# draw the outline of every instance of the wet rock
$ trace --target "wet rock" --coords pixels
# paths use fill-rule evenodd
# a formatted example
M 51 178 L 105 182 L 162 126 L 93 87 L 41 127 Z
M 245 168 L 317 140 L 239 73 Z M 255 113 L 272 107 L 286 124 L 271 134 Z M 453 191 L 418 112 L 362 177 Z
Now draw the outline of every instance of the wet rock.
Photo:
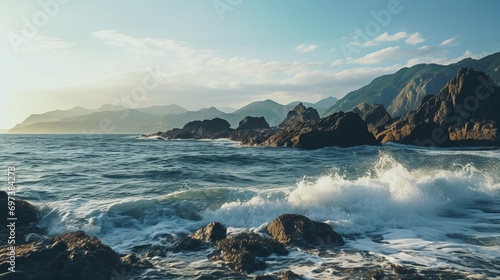
M 201 120 L 193 121 L 188 123 L 181 129 L 175 128 L 166 132 L 161 132 L 153 134 L 149 136 L 159 136 L 166 139 L 213 139 L 228 138 L 232 131 L 233 131 L 230 127 L 230 125 L 227 121 L 220 118 L 213 118 L 215 119 L 199 121 Z
M 192 236 L 188 236 L 186 237 L 181 239 L 179 243 L 173 246 L 172 249 L 173 252 L 188 251 L 198 251 L 206 249 L 209 247 L 207 243 L 199 239 L 193 238 Z
M 299 280 L 304 279 L 299 275 L 290 270 L 286 270 L 288 271 L 283 271 L 278 274 L 278 277 L 283 280 Z
M 96 238 L 92 238 L 81 231 L 69 233 L 60 235 L 53 238 L 27 244 L 19 245 L 16 249 L 16 259 L 17 269 L 25 273 L 26 279 L 39 280 L 61 280 L 65 279 L 82 280 L 87 279 L 106 280 L 118 277 L 128 277 L 142 270 L 153 266 L 148 261 L 142 260 L 133 255 L 122 256 L 115 252 L 108 246 L 103 244 Z M 7 266 L 6 259 L 8 248 L 4 246 L 0 250 L 1 271 L 7 271 Z
M 194 233 L 192 237 L 206 242 L 217 242 L 217 241 L 225 239 L 227 236 L 227 229 L 221 224 L 217 222 L 212 222 L 203 228 Z
M 267 257 L 273 253 L 281 255 L 288 255 L 288 250 L 283 245 L 271 239 L 262 237 L 260 235 L 253 233 L 242 233 L 235 236 L 217 242 L 218 251 L 212 260 L 228 262 L 230 267 L 234 270 L 241 272 L 251 273 L 251 272 L 264 269 L 268 266 L 264 261 L 260 260 L 259 257 Z
M 299 246 L 311 246 L 326 245 L 337 246 L 344 245 L 344 241 L 342 237 L 332 229 L 332 228 L 329 224 L 313 221 L 306 217 L 301 215 L 291 214 L 285 214 L 280 216 L 268 225 L 267 230 L 273 238 L 279 242 L 286 244 L 291 244 Z
M 26 238 L 32 233 L 38 234 L 42 234 L 43 230 L 38 227 L 39 219 L 39 213 L 37 209 L 32 205 L 29 202 L 16 198 L 15 203 L 15 218 L 18 218 L 15 222 L 15 238 L 16 244 L 26 243 Z M 7 221 L 7 218 L 11 217 L 8 212 L 8 196 L 6 192 L 0 190 L 0 219 L 3 221 Z M 0 240 L 7 240 L 9 236 L 10 232 L 9 228 L 5 226 L 0 227 Z
M 379 269 L 373 269 L 368 272 L 367 275 L 370 278 L 368 279 L 377 280 L 381 280 L 383 279 L 385 274 L 384 274 L 383 270 Z

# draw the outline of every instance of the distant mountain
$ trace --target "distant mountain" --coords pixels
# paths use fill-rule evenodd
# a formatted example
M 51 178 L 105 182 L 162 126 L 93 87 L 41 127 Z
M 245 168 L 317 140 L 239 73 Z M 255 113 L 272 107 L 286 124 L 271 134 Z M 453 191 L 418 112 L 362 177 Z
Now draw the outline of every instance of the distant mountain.
M 332 96 L 325 98 L 313 104 L 315 105 L 311 106 L 313 107 L 319 111 L 323 111 L 331 107 L 337 103 L 339 98 L 331 97 Z
M 188 112 L 188 110 L 178 105 L 172 104 L 173 105 L 155 106 L 154 106 L 146 108 L 138 108 L 135 110 L 142 112 L 158 116 L 164 116 L 168 114 L 180 114 Z
M 434 64 L 421 64 L 408 68 L 403 68 L 393 74 L 382 76 L 375 79 L 368 85 L 362 88 L 349 93 L 335 104 L 325 111 L 324 116 L 339 111 L 347 111 L 359 104 L 364 102 L 370 104 L 382 104 L 393 117 L 397 117 L 417 108 L 421 103 L 425 95 L 429 94 L 436 95 L 457 72 L 460 68 L 465 67 L 472 68 L 478 71 L 482 71 L 489 75 L 497 84 L 500 83 L 500 53 L 496 53 L 478 60 L 472 59 L 465 59 L 457 63 L 445 66 Z
M 196 111 L 190 111 L 180 114 L 168 114 L 158 119 L 157 121 L 149 123 L 145 123 L 141 128 L 141 132 L 158 131 L 164 131 L 169 130 L 175 128 L 181 128 L 187 123 L 195 120 L 199 120 L 212 119 L 218 117 L 224 118 L 226 114 L 214 107 L 206 108 Z
M 62 119 L 77 116 L 85 115 L 97 112 L 106 111 L 111 110 L 110 105 L 104 105 L 99 108 L 95 109 L 89 109 L 83 108 L 78 106 L 68 110 L 59 110 L 51 111 L 41 114 L 32 114 L 25 120 L 20 124 L 15 127 L 21 127 L 30 125 L 35 123 L 42 122 L 52 122 L 62 120 Z M 120 107 L 117 109 L 124 109 L 124 107 Z
M 11 133 L 73 133 L 77 134 L 86 133 L 102 134 L 123 133 L 139 133 L 142 126 L 146 123 L 154 123 L 158 118 L 157 116 L 131 109 L 127 109 L 123 110 L 98 112 L 85 115 L 66 118 L 58 121 L 48 122 L 39 122 L 24 126 L 17 126 L 10 130 Z

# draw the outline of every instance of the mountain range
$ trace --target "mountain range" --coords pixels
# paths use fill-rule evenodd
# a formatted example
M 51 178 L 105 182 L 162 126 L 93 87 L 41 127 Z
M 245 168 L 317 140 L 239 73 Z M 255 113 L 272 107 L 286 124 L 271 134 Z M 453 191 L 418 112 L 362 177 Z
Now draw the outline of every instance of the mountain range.
M 399 117 L 410 111 L 414 110 L 419 106 L 426 95 L 436 95 L 446 85 L 448 81 L 454 77 L 460 68 L 471 68 L 475 70 L 484 72 L 492 78 L 495 83 L 500 84 L 500 52 L 477 60 L 469 58 L 453 64 L 448 65 L 428 64 L 420 64 L 407 68 L 403 68 L 393 74 L 381 76 L 375 79 L 366 86 L 347 94 L 331 107 L 325 111 L 323 115 L 328 115 L 340 111 L 347 111 L 361 103 L 374 104 L 380 104 L 384 106 L 392 117 Z
M 33 114 L 8 132 L 13 133 L 96 133 L 100 134 L 115 133 L 142 133 L 150 131 L 164 131 L 183 126 L 188 122 L 196 120 L 212 119 L 217 117 L 226 119 L 233 127 L 237 127 L 239 122 L 246 116 L 265 117 L 271 126 L 276 126 L 283 121 L 287 113 L 297 105 L 299 101 L 284 105 L 271 100 L 264 100 L 251 103 L 231 113 L 226 113 L 214 107 L 206 108 L 195 111 L 190 111 L 178 105 L 153 106 L 146 108 L 129 109 L 121 106 L 104 105 L 96 109 L 89 109 L 77 107 L 67 110 L 60 110 L 52 111 L 41 114 Z M 339 99 L 329 97 L 314 103 L 304 103 L 322 112 L 332 106 Z
M 164 131 L 183 126 L 190 121 L 218 118 L 226 119 L 233 127 L 237 127 L 239 122 L 247 116 L 258 117 L 264 117 L 270 126 L 277 126 L 284 120 L 288 112 L 294 108 L 300 101 L 293 102 L 289 104 L 283 105 L 271 100 L 265 100 L 251 103 L 239 109 L 223 108 L 226 113 L 214 107 L 206 108 L 195 111 L 190 111 L 178 105 L 170 105 L 131 109 L 109 105 L 104 105 L 96 109 L 88 109 L 80 107 L 76 107 L 69 110 L 60 110 L 52 111 L 42 114 L 33 114 L 8 132 L 12 133 L 141 133 L 155 131 Z M 460 68 L 469 68 L 486 73 L 496 84 L 500 84 L 500 52 L 478 60 L 469 58 L 450 65 L 422 64 L 403 68 L 395 73 L 378 77 L 366 86 L 349 93 L 339 100 L 334 97 L 329 97 L 314 103 L 301 102 L 306 106 L 315 108 L 321 116 L 327 116 L 340 111 L 348 111 L 363 103 L 370 104 L 381 104 L 394 119 L 418 108 L 427 95 L 437 95 L 444 86 L 454 77 Z

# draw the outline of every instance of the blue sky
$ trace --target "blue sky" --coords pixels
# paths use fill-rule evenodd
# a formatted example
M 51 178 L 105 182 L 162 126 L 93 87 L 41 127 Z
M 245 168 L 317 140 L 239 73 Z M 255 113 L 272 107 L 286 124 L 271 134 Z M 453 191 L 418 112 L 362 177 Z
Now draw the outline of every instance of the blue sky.
M 500 17 L 500 1 L 490 0 L 475 1 L 385 0 L 370 1 L 292 0 L 214 0 L 94 1 L 54 0 L 27 1 L 1 1 L 0 9 L 0 128 L 8 128 L 20 122 L 30 114 L 79 106 L 94 108 L 107 104 L 143 107 L 176 103 L 191 110 L 211 106 L 238 107 L 256 100 L 273 99 L 284 104 L 295 100 L 315 101 L 328 96 L 339 97 L 370 82 L 374 77 L 394 72 L 403 67 L 423 63 L 449 64 L 467 57 L 479 58 L 500 51 Z M 150 86 L 143 92 L 139 89 L 146 79 Z

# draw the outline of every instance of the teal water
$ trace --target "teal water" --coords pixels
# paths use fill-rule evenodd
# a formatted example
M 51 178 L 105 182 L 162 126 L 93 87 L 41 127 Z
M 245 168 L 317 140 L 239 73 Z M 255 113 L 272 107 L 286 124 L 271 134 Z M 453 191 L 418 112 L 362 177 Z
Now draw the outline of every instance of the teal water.
M 16 166 L 19 197 L 32 201 L 42 210 L 43 218 L 40 226 L 46 228 L 50 235 L 75 230 L 84 230 L 120 252 L 129 252 L 139 245 L 166 245 L 214 220 L 225 224 L 231 233 L 246 231 L 261 231 L 271 220 L 284 213 L 298 213 L 330 224 L 346 238 L 347 243 L 343 250 L 334 255 L 297 251 L 271 265 L 268 272 L 291 269 L 313 279 L 331 279 L 336 277 L 332 270 L 355 265 L 366 266 L 391 262 L 413 266 L 464 272 L 480 278 L 500 277 L 500 149 L 428 149 L 389 144 L 383 147 L 327 148 L 315 151 L 284 148 L 240 147 L 237 143 L 226 140 L 214 141 L 174 141 L 146 140 L 130 135 L 87 136 L 83 135 L 0 135 L 0 168 Z M 212 262 L 203 254 L 175 254 L 153 260 L 164 275 L 184 275 L 187 279 L 225 270 L 219 265 Z

